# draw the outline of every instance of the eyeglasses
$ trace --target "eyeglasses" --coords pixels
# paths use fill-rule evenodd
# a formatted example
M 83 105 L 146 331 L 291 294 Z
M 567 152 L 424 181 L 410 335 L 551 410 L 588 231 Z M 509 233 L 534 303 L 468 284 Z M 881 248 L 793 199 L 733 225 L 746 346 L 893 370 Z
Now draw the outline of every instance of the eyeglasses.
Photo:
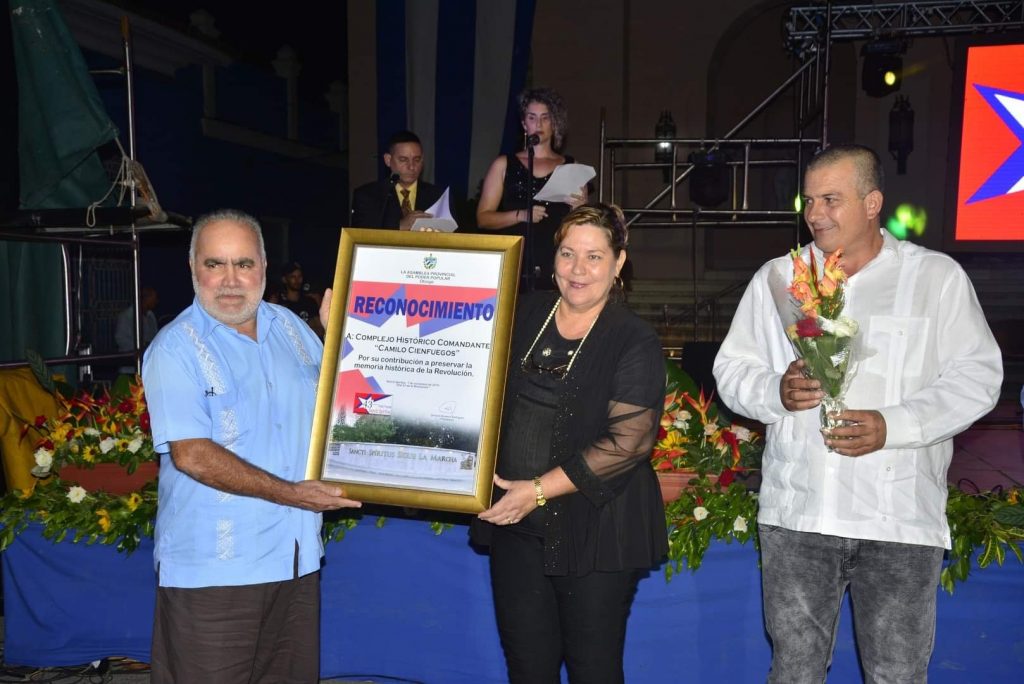
M 566 362 L 556 366 L 539 366 L 531 353 L 522 360 L 521 366 L 524 371 L 539 374 L 548 374 L 560 380 L 566 376 L 571 365 L 571 358 Z

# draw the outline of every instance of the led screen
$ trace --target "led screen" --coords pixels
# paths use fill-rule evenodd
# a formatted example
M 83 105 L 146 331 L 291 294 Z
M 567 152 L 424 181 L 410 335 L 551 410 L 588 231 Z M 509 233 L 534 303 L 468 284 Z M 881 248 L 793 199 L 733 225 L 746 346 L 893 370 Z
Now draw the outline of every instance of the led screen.
M 1012 45 L 976 45 L 967 48 L 963 88 L 960 158 L 957 181 L 954 236 L 956 241 L 1024 241 L 1024 45 Z

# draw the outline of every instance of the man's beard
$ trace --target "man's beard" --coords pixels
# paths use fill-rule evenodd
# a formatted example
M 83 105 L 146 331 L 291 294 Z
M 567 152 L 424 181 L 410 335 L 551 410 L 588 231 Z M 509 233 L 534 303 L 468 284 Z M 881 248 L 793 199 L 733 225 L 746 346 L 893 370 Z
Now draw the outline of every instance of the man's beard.
M 213 291 L 209 299 L 202 293 L 196 277 L 193 273 L 192 278 L 194 291 L 202 307 L 207 313 L 220 322 L 230 326 L 242 325 L 255 317 L 259 305 L 265 291 L 266 281 L 265 273 L 261 279 L 258 292 L 249 292 L 242 288 L 220 287 Z M 245 297 L 245 302 L 241 309 L 229 312 L 221 310 L 216 297 L 225 295 Z

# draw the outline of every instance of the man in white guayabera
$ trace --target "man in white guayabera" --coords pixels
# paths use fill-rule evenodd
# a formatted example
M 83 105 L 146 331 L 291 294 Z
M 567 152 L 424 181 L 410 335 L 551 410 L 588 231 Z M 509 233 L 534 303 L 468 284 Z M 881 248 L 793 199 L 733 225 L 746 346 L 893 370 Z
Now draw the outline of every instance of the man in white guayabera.
M 850 424 L 822 435 L 818 407 L 823 394 L 817 381 L 805 378 L 779 318 L 769 282 L 793 273 L 789 256 L 769 261 L 753 276 L 713 366 L 720 396 L 731 409 L 767 424 L 759 517 L 765 621 L 774 651 L 769 681 L 790 684 L 824 681 L 830 661 L 842 596 L 850 588 L 858 650 L 868 683 L 925 682 L 933 644 L 936 597 L 944 549 L 951 548 L 946 514 L 946 476 L 953 450 L 952 438 L 994 407 L 1002 380 L 1001 356 L 966 274 L 950 257 L 895 238 L 879 229 L 884 190 L 881 163 L 872 149 L 837 144 L 816 155 L 807 166 L 803 192 L 804 216 L 814 240 L 802 250 L 815 250 L 817 263 L 842 248 L 841 266 L 848 276 L 844 314 L 859 322 L 863 354 L 846 395 L 848 409 L 837 416 Z
M 159 333 L 145 354 L 142 374 L 151 417 L 154 443 L 161 456 L 155 554 L 158 582 L 151 663 L 153 684 L 176 682 L 266 683 L 319 681 L 319 570 L 323 552 L 320 511 L 360 505 L 344 497 L 341 486 L 303 479 L 322 352 L 321 342 L 305 322 L 285 308 L 262 301 L 266 278 L 266 257 L 260 227 L 254 217 L 226 209 L 201 218 L 194 226 L 189 258 L 196 298 L 192 304 Z

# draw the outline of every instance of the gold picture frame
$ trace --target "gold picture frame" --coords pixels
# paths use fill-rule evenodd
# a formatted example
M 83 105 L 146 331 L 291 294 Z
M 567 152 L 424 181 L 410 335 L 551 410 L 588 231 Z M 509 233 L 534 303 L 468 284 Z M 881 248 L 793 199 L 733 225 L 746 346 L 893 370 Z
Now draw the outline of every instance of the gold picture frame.
M 364 502 L 467 513 L 484 511 L 490 504 L 522 248 L 521 237 L 346 228 L 342 229 L 305 477 L 343 483 L 347 497 Z

